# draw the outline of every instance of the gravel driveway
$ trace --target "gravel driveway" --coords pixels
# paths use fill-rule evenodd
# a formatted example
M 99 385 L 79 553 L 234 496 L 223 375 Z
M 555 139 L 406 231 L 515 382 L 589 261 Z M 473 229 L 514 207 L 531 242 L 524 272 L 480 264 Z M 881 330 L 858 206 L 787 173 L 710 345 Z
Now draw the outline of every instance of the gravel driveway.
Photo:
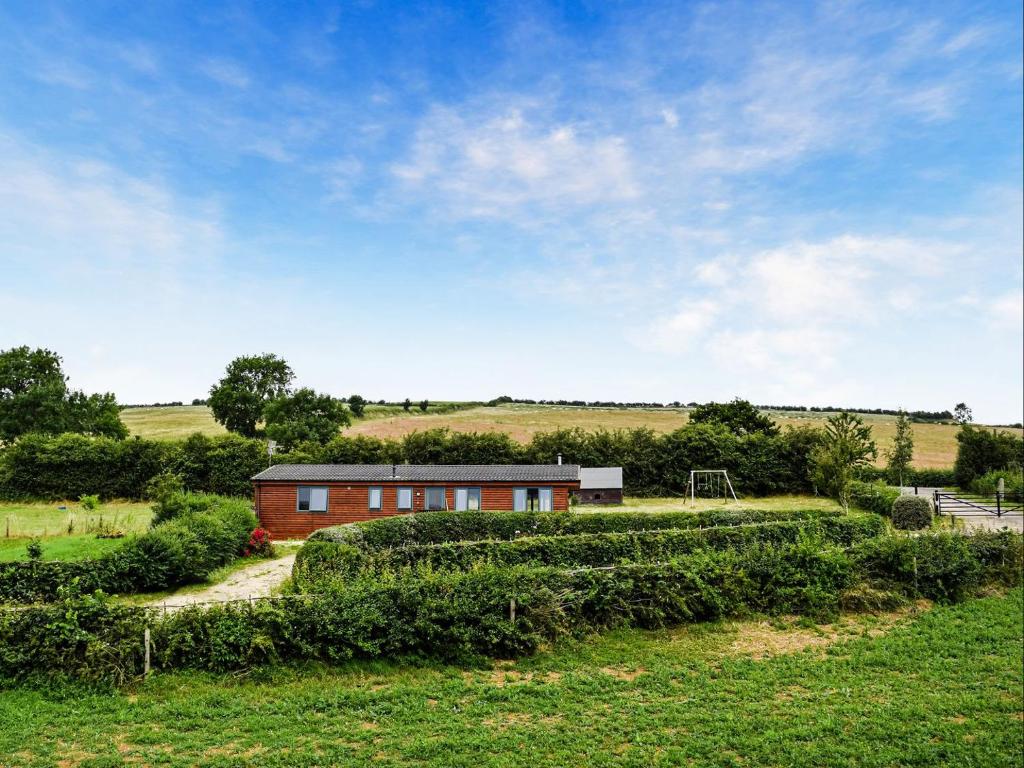
M 263 560 L 234 573 L 227 579 L 204 590 L 175 595 L 149 603 L 154 607 L 165 607 L 171 610 L 198 603 L 236 600 L 267 596 L 289 576 L 295 559 L 295 552 L 272 560 Z

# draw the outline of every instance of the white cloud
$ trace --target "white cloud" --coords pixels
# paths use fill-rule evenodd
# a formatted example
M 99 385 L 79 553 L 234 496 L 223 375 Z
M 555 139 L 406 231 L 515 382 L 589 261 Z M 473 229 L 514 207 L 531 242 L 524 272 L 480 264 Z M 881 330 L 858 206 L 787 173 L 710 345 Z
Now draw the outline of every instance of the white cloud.
M 199 65 L 200 71 L 208 77 L 223 85 L 239 89 L 246 89 L 250 83 L 250 78 L 247 72 L 238 64 L 227 59 L 219 58 L 208 58 Z
M 186 207 L 160 183 L 127 176 L 100 162 L 83 157 L 59 162 L 25 145 L 0 140 L 0 175 L 8 182 L 0 186 L 0 239 L 4 240 L 6 258 L 31 262 L 50 262 L 62 271 L 80 272 L 94 277 L 138 274 L 153 291 L 168 290 L 185 278 L 184 269 L 194 269 L 196 277 L 216 260 L 225 242 L 217 211 L 203 202 Z
M 612 201 L 628 201 L 639 194 L 626 141 L 616 136 L 599 134 L 568 124 L 533 123 L 519 110 L 477 114 L 437 107 L 421 121 L 408 159 L 391 167 L 393 174 L 407 187 L 423 192 L 429 200 L 446 204 L 449 215 L 460 217 L 514 217 L 524 208 L 569 209 Z
M 1024 329 L 1024 292 L 1014 291 L 995 298 L 988 307 L 988 311 L 992 324 L 999 328 L 1017 331 Z
M 708 299 L 682 303 L 677 311 L 650 324 L 644 333 L 636 337 L 641 346 L 674 355 L 686 352 L 702 340 L 705 334 L 712 326 L 719 312 L 719 305 Z

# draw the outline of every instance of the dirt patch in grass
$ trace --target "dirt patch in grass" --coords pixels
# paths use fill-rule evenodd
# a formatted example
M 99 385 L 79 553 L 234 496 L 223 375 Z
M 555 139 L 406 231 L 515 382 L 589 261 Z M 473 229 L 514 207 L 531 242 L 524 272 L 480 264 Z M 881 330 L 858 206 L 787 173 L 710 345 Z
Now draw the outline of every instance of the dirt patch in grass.
M 629 682 L 633 682 L 641 675 L 647 671 L 644 667 L 638 667 L 634 669 L 627 669 L 616 667 L 602 667 L 600 671 L 605 674 L 622 681 Z
M 822 649 L 838 642 L 856 636 L 879 637 L 910 617 L 930 609 L 931 605 L 928 601 L 919 601 L 914 604 L 897 610 L 871 615 L 845 615 L 833 623 L 810 626 L 801 625 L 796 617 L 786 617 L 776 622 L 745 623 L 738 626 L 738 637 L 727 647 L 726 654 L 733 656 L 745 656 L 757 661 L 780 655 L 796 653 L 809 649 Z
M 491 671 L 484 680 L 495 687 L 502 687 L 515 684 L 527 684 L 531 682 L 544 683 L 556 683 L 561 680 L 561 673 L 555 672 L 542 673 L 524 672 L 499 668 Z M 479 677 L 471 673 L 464 673 L 464 678 L 467 682 L 474 683 L 479 682 Z

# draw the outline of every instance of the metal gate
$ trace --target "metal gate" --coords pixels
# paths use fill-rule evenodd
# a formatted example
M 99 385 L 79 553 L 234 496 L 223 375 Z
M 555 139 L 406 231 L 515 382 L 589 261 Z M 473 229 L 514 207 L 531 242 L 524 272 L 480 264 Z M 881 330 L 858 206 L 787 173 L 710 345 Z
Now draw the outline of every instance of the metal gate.
M 1007 495 L 1002 492 L 997 492 L 992 496 L 983 496 L 972 494 L 956 493 L 934 490 L 934 500 L 936 513 L 940 515 L 967 516 L 990 516 L 1001 517 L 1008 514 L 1021 514 L 1024 509 L 1024 505 L 1016 498 L 1007 499 Z

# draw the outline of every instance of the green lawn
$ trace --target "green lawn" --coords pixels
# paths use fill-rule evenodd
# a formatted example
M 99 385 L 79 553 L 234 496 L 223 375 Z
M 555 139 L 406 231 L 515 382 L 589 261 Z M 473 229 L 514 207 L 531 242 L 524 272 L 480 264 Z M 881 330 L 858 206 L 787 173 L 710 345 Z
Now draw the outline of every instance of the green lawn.
M 0 502 L 0 538 L 25 538 L 35 536 L 70 536 L 95 533 L 106 530 L 115 529 L 125 533 L 140 532 L 148 528 L 152 515 L 151 502 L 105 502 L 96 511 L 88 511 L 76 502 Z
M 692 504 L 688 498 L 676 497 L 650 498 L 626 497 L 622 505 L 581 505 L 573 507 L 573 511 L 584 512 L 607 512 L 611 511 L 652 512 L 700 511 L 710 509 L 738 509 L 803 510 L 810 509 L 837 510 L 841 509 L 838 503 L 828 498 L 803 495 L 775 495 L 777 496 L 742 498 L 738 501 L 718 499 L 696 499 Z
M 134 690 L 113 693 L 61 687 L 51 691 L 17 688 L 0 693 L 0 751 L 9 766 L 109 766 L 131 764 L 242 766 L 411 765 L 483 768 L 490 766 L 871 766 L 1019 766 L 1022 749 L 1022 593 L 1018 588 L 1005 597 L 991 597 L 911 615 L 847 617 L 835 625 L 816 627 L 790 621 L 703 624 L 662 631 L 619 631 L 522 660 L 476 668 L 395 662 L 353 663 L 346 667 L 260 670 L 243 677 L 194 674 L 157 675 Z
M 118 547 L 124 542 L 124 538 L 97 538 L 94 533 L 74 536 L 48 537 L 41 540 L 44 560 L 76 560 L 95 557 Z M 9 539 L 0 539 L 0 562 L 27 559 L 26 548 L 31 539 L 23 538 L 11 538 Z

